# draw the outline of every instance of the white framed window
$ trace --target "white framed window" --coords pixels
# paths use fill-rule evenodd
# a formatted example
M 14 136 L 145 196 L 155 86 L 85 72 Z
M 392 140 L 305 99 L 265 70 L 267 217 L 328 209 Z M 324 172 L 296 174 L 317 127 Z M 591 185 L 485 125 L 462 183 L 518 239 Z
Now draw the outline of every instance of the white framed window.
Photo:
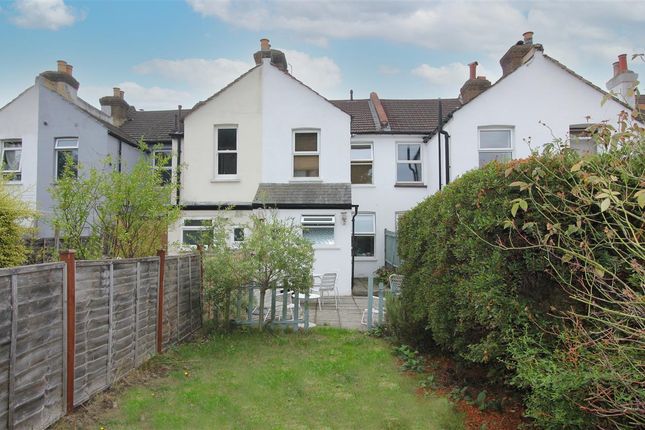
M 77 178 L 78 174 L 78 151 L 79 145 L 78 138 L 74 137 L 70 137 L 66 138 L 55 138 L 55 179 L 62 179 L 66 167 L 68 167 Z
M 164 147 L 153 149 L 153 155 L 152 159 L 153 167 L 159 170 L 161 174 L 162 184 L 167 185 L 171 183 L 173 175 L 172 158 L 172 149 L 168 146 L 164 146 Z
M 351 143 L 351 184 L 373 184 L 373 143 Z
M 237 126 L 231 125 L 215 126 L 215 176 L 222 179 L 231 178 L 229 179 L 237 178 L 238 170 L 238 153 Z
M 591 133 L 588 129 L 589 125 L 571 125 L 569 131 L 569 148 L 582 156 L 597 154 L 597 145 Z
M 245 240 L 245 231 L 244 227 L 238 226 L 234 226 L 231 230 L 231 242 L 233 245 L 237 245 L 237 246 Z
M 303 232 L 303 236 L 311 242 L 315 246 L 330 246 L 335 244 L 335 238 L 334 234 L 335 226 L 335 215 L 301 215 L 301 224 Z
M 212 243 L 213 239 L 213 220 L 210 218 L 184 218 L 182 224 L 182 244 L 191 246 L 202 245 L 208 245 Z
M 375 254 L 375 214 L 371 213 L 358 213 L 354 220 L 354 255 L 358 257 L 373 257 Z
M 396 164 L 397 170 L 396 183 L 423 183 L 422 168 L 421 143 L 398 143 L 397 141 L 396 148 L 397 152 L 396 157 Z
M 320 151 L 319 136 L 320 134 L 318 130 L 293 130 L 293 178 L 319 178 L 319 161 Z
M 4 178 L 9 181 L 21 181 L 22 177 L 21 166 L 22 140 L 18 139 L 13 139 L 11 140 L 6 140 L 0 141 L 0 169 Z
M 513 129 L 510 127 L 484 127 L 478 129 L 479 168 L 493 161 L 504 162 L 512 160 L 513 155 Z

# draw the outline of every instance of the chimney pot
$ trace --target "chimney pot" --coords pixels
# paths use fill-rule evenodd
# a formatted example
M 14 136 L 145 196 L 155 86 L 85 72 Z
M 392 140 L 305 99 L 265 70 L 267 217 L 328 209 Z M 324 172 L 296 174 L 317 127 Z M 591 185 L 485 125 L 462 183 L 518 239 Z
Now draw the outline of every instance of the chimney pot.
M 119 97 L 122 99 L 124 99 L 124 92 L 125 91 L 121 90 L 119 92 Z
M 477 76 L 477 79 L 484 80 L 486 80 L 486 76 Z
M 619 73 L 619 62 L 617 61 L 613 63 L 613 76 L 617 76 Z
M 263 51 L 267 51 L 271 48 L 270 47 L 269 39 L 265 38 L 262 38 L 260 41 L 261 50 Z
M 526 31 L 528 32 L 523 33 L 524 40 L 524 44 L 532 45 L 533 43 L 533 38 L 534 32 L 530 31 Z
M 114 87 L 113 90 L 113 96 L 116 97 L 120 97 L 120 88 L 116 87 Z
M 73 75 L 73 66 L 71 64 L 67 64 L 66 67 L 66 73 L 71 76 Z
M 478 62 L 476 61 L 469 64 L 470 72 L 470 79 L 476 79 L 476 71 L 478 64 Z
M 618 57 L 619 68 L 618 73 L 623 73 L 627 71 L 627 55 L 625 54 L 620 54 Z
M 58 72 L 67 73 L 67 65 L 66 61 L 62 60 L 58 60 L 57 63 L 57 70 Z

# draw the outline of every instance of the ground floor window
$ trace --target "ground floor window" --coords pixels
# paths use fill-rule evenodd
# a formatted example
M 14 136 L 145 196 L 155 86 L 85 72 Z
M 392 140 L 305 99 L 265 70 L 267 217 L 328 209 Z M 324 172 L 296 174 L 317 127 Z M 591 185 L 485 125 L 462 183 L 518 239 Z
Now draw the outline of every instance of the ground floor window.
M 171 147 L 167 146 L 163 146 L 165 147 L 160 147 L 153 150 L 153 155 L 152 159 L 154 167 L 160 171 L 162 184 L 165 185 L 171 184 L 172 180 L 173 173 L 172 168 L 172 152 Z
M 374 247 L 375 249 L 375 214 L 358 213 L 355 218 L 354 233 L 354 255 L 361 257 L 373 257 L 375 254 Z
M 582 125 L 574 125 L 570 126 L 570 149 L 582 156 L 597 154 L 597 146 L 591 131 L 588 130 L 589 125 L 586 124 Z
M 182 244 L 194 246 L 198 245 L 208 245 L 212 243 L 213 239 L 213 220 L 204 218 L 187 218 L 183 220 L 182 233 Z
M 335 244 L 334 236 L 335 216 L 333 215 L 303 215 L 301 218 L 301 224 L 303 232 L 303 237 L 307 238 L 312 244 L 314 246 L 330 246 Z

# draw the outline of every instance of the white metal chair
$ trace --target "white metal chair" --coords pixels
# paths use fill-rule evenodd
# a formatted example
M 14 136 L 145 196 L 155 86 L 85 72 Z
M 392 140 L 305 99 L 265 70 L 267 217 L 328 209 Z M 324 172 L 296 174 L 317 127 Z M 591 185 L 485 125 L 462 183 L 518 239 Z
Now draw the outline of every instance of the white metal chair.
M 329 296 L 330 294 L 334 294 L 335 308 L 338 309 L 338 292 L 336 284 L 337 277 L 337 273 L 332 272 L 326 273 L 321 276 L 316 274 L 315 277 L 320 277 L 320 282 L 317 286 L 314 279 L 314 286 L 312 290 L 320 295 L 319 302 L 319 309 L 322 309 L 322 304 L 324 300 L 325 295 Z
M 401 286 L 403 282 L 404 277 L 405 276 L 396 274 L 393 274 L 389 276 L 389 280 L 390 292 L 393 294 L 399 294 L 400 292 Z

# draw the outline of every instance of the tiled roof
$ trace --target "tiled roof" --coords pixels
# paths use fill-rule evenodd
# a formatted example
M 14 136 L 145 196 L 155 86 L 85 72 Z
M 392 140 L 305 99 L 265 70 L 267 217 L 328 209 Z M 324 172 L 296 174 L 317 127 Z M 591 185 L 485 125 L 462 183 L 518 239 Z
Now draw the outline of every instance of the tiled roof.
M 170 134 L 177 131 L 177 124 L 183 129 L 181 121 L 179 121 L 179 110 L 174 110 L 152 111 L 140 111 L 132 110 L 128 113 L 129 119 L 123 125 L 119 128 L 137 142 L 142 136 L 146 142 L 162 142 L 171 140 Z M 181 115 L 183 119 L 190 110 L 182 110 Z
M 351 132 L 355 134 L 421 134 L 430 133 L 439 126 L 439 99 L 380 99 L 389 121 L 389 127 L 381 128 L 374 116 L 370 104 L 370 100 L 336 100 L 330 101 L 352 116 Z M 444 122 L 460 105 L 459 99 L 441 99 Z
M 290 183 L 286 184 L 280 183 L 260 183 L 253 202 L 254 204 L 281 205 L 342 205 L 346 206 L 351 205 L 351 184 L 347 183 Z

